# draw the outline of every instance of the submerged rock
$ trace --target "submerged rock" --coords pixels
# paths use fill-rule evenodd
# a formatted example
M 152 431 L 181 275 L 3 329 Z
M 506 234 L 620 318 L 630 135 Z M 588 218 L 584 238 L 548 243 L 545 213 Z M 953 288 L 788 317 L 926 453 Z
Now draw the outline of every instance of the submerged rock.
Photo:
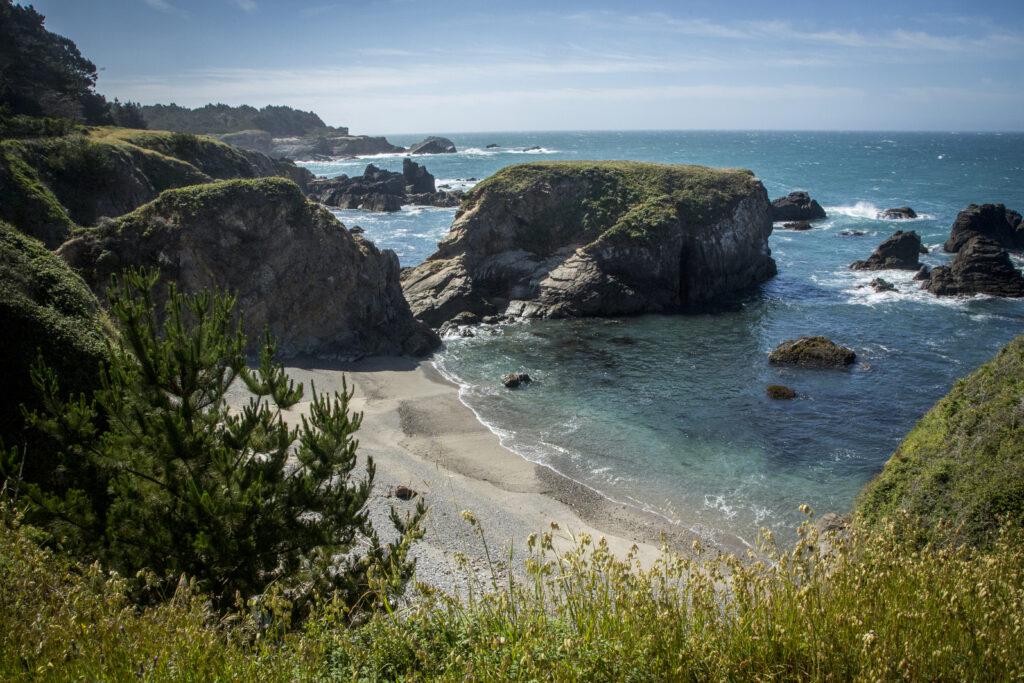
M 795 191 L 786 196 L 773 200 L 771 204 L 771 218 L 772 222 L 787 221 L 808 221 L 826 218 L 826 213 L 816 200 L 812 199 L 806 191 Z
M 349 232 L 329 211 L 309 202 L 294 183 L 279 178 L 248 181 L 228 181 L 164 192 L 156 200 L 119 219 L 66 242 L 59 251 L 95 291 L 102 292 L 113 270 L 128 266 L 147 266 L 159 269 L 162 283 L 173 281 L 183 293 L 216 287 L 236 294 L 249 342 L 255 343 L 265 330 L 278 340 L 281 357 L 310 354 L 349 358 L 380 354 L 424 355 L 440 344 L 436 334 L 413 318 L 400 290 L 398 257 L 390 250 L 380 251 L 369 241 Z
M 921 241 L 919 235 L 914 231 L 898 231 L 881 243 L 867 260 L 856 261 L 849 266 L 853 270 L 877 270 L 890 269 L 917 270 L 920 266 L 918 258 L 921 251 Z
M 979 235 L 987 237 L 1003 247 L 1015 250 L 1024 250 L 1024 227 L 1020 213 L 1008 209 L 1002 204 L 986 204 L 980 205 L 970 204 L 967 208 L 959 212 L 952 227 L 950 236 L 943 246 L 945 252 L 956 253 L 973 237 Z
M 881 278 L 874 278 L 869 284 L 875 291 L 881 293 L 883 292 L 896 291 L 896 287 L 890 282 Z
M 782 385 L 771 385 L 766 388 L 766 393 L 768 397 L 774 400 L 790 400 L 796 398 L 797 394 L 793 389 Z
M 436 328 L 463 310 L 483 315 L 504 314 L 521 317 L 564 317 L 609 316 L 675 310 L 712 300 L 722 294 L 756 285 L 777 272 L 767 244 L 771 229 L 768 199 L 762 185 L 750 172 L 634 162 L 540 162 L 506 167 L 474 188 L 465 197 L 448 236 L 422 265 L 403 273 L 403 288 L 415 315 Z
M 782 229 L 797 231 L 804 231 L 812 229 L 812 225 L 810 221 L 806 221 L 787 222 L 782 225 Z
M 837 344 L 824 336 L 800 337 L 795 340 L 786 340 L 770 353 L 768 359 L 772 364 L 822 368 L 842 368 L 852 364 L 856 358 L 855 352 L 848 348 Z
M 923 283 L 922 288 L 936 295 L 947 296 L 981 294 L 1004 297 L 1024 297 L 1024 276 L 1013 265 L 1006 249 L 995 241 L 985 236 L 974 235 L 961 247 L 950 266 L 937 266 L 931 270 L 929 278 Z

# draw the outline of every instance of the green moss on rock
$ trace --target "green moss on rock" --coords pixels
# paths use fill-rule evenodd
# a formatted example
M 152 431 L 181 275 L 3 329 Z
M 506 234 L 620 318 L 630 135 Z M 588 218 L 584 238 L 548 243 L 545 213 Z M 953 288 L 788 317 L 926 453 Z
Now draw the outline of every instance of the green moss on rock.
M 1001 515 L 1018 525 L 1024 524 L 1024 335 L 1012 341 L 976 372 L 958 382 L 949 393 L 930 410 L 904 440 L 880 473 L 863 491 L 856 506 L 862 522 L 873 528 L 881 525 L 883 519 L 909 514 L 911 528 L 906 531 L 919 542 L 933 541 L 987 545 L 997 531 Z M 949 528 L 939 528 L 940 519 L 946 522 Z
M 655 241 L 665 231 L 680 221 L 687 223 L 711 223 L 729 216 L 738 201 L 749 195 L 758 182 L 750 171 L 628 161 L 557 161 L 520 164 L 504 168 L 477 185 L 464 199 L 463 212 L 485 197 L 512 197 L 541 188 L 555 188 L 564 184 L 584 188 L 585 195 L 579 202 L 559 203 L 560 209 L 528 225 L 532 247 L 542 254 L 546 245 L 559 243 L 559 235 L 580 234 L 596 242 L 613 244 Z
M 770 363 L 780 365 L 791 365 L 816 368 L 841 368 L 853 364 L 856 358 L 855 352 L 848 348 L 840 345 L 823 336 L 801 337 L 795 340 L 786 340 L 770 353 L 768 359 Z

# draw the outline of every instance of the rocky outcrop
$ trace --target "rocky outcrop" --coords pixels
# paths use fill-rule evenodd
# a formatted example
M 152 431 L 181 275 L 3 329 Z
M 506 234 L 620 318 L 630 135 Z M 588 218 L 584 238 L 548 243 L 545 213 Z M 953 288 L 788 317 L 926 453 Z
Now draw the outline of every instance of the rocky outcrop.
M 875 278 L 868 284 L 875 292 L 880 293 L 896 291 L 895 285 L 888 281 L 882 278 Z
M 985 236 L 975 235 L 962 245 L 950 266 L 938 266 L 932 269 L 921 287 L 935 295 L 946 296 L 985 294 L 1004 297 L 1024 297 L 1024 276 L 1013 265 L 1006 249 L 994 240 Z
M 842 368 L 852 364 L 856 358 L 855 352 L 848 348 L 837 344 L 824 336 L 800 337 L 795 340 L 786 340 L 770 353 L 768 359 L 770 363 L 780 365 L 791 365 L 818 368 Z
M 72 135 L 56 138 L 5 141 L 0 152 L 0 219 L 6 219 L 18 229 L 43 241 L 49 248 L 55 248 L 68 238 L 75 227 L 95 225 L 100 218 L 120 216 L 156 198 L 163 190 L 225 179 L 283 176 L 303 186 L 313 175 L 289 162 L 275 160 L 256 152 L 239 149 L 202 136 L 180 133 L 96 127 L 89 130 L 89 135 Z
M 247 335 L 252 343 L 266 330 L 277 339 L 281 356 L 311 354 L 350 358 L 379 354 L 425 354 L 440 342 L 434 333 L 413 319 L 400 290 L 398 258 L 391 250 L 379 251 L 371 242 L 352 234 L 325 209 L 307 201 L 296 184 L 277 178 L 246 181 L 228 181 L 164 192 L 157 200 L 62 245 L 58 253 L 84 277 L 94 291 L 103 291 L 112 272 L 131 265 L 159 268 L 162 281 L 174 281 L 182 292 L 216 287 L 236 293 Z
M 276 158 L 283 158 L 297 160 L 344 158 L 381 154 L 399 154 L 406 151 L 404 147 L 393 145 L 383 137 L 361 136 L 352 136 L 345 134 L 320 133 L 301 137 L 286 137 L 272 138 L 268 154 Z
M 453 153 L 458 152 L 453 142 L 446 138 L 434 136 L 430 136 L 421 141 L 410 146 L 408 150 L 408 154 L 432 154 Z
M 307 193 L 312 200 L 325 205 L 348 209 L 360 209 L 370 211 L 392 212 L 400 210 L 401 206 L 408 204 L 436 206 L 457 206 L 462 192 L 436 192 L 434 176 L 407 157 L 403 162 L 403 172 L 399 173 L 383 170 L 370 163 L 361 176 L 350 178 L 344 175 L 335 178 L 314 180 L 309 183 Z
M 952 227 L 950 236 L 943 246 L 945 252 L 956 253 L 974 236 L 979 235 L 987 237 L 1005 248 L 1015 250 L 1024 250 L 1024 227 L 1020 213 L 1007 209 L 1003 204 L 986 204 L 980 205 L 970 204 L 967 208 L 959 212 Z
M 813 226 L 810 221 L 796 221 L 794 222 L 789 222 L 783 223 L 782 228 L 786 230 L 801 231 L 811 230 Z
M 920 236 L 914 231 L 897 231 L 880 244 L 867 260 L 856 261 L 849 266 L 854 270 L 882 270 L 886 269 L 915 270 L 920 269 L 919 256 L 922 248 Z
M 912 208 L 904 205 L 903 207 L 891 208 L 881 211 L 878 215 L 879 219 L 892 220 L 905 220 L 914 219 L 918 217 L 917 213 Z
M 766 395 L 773 400 L 790 400 L 796 398 L 797 394 L 794 390 L 783 385 L 769 385 L 766 389 Z
M 763 282 L 777 272 L 767 244 L 771 229 L 768 198 L 761 183 L 750 172 L 634 162 L 541 162 L 506 167 L 467 193 L 448 235 L 422 265 L 403 273 L 403 288 L 415 315 L 436 328 L 465 310 L 481 316 L 502 313 L 522 317 L 563 317 L 606 316 L 680 310 Z
M 826 213 L 816 200 L 812 199 L 806 191 L 795 191 L 786 196 L 773 200 L 771 204 L 771 218 L 772 222 L 789 221 L 808 221 L 826 218 Z

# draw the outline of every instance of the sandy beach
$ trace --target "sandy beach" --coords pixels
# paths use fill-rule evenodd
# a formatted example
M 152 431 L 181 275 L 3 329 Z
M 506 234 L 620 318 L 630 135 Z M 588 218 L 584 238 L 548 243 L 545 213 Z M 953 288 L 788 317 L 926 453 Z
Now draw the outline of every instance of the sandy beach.
M 697 536 L 634 508 L 617 504 L 545 467 L 534 464 L 501 446 L 498 438 L 459 399 L 458 386 L 447 380 L 427 361 L 387 357 L 342 364 L 319 360 L 287 362 L 287 372 L 294 381 L 304 383 L 308 398 L 313 384 L 318 392 L 341 391 L 343 378 L 355 392 L 350 408 L 365 415 L 358 436 L 360 457 L 372 457 L 376 465 L 375 493 L 370 507 L 375 526 L 386 538 L 389 508 L 412 509 L 418 499 L 405 501 L 393 496 L 399 484 L 415 490 L 429 508 L 424 537 L 416 546 L 417 579 L 448 591 L 466 590 L 466 571 L 456 565 L 456 554 L 463 553 L 480 579 L 488 583 L 492 575 L 521 574 L 530 534 L 549 531 L 553 521 L 560 529 L 554 533 L 558 550 L 568 548 L 580 534 L 606 539 L 613 553 L 623 558 L 635 543 L 640 565 L 649 567 L 661 553 L 663 531 L 670 549 L 685 553 Z M 471 510 L 483 530 L 487 548 L 461 513 Z M 295 419 L 307 404 L 298 404 L 288 419 Z M 244 400 L 241 391 L 232 400 Z

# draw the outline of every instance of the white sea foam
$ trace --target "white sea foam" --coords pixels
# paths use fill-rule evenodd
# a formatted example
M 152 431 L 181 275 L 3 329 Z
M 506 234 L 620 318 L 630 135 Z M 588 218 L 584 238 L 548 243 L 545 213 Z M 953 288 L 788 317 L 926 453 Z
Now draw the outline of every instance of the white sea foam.
M 881 218 L 882 211 L 875 204 L 865 201 L 860 201 L 853 205 L 845 205 L 824 207 L 827 214 L 838 214 L 856 218 L 876 220 L 883 220 L 889 223 L 900 223 L 934 219 L 934 215 L 919 213 L 915 219 L 901 219 L 895 220 Z

